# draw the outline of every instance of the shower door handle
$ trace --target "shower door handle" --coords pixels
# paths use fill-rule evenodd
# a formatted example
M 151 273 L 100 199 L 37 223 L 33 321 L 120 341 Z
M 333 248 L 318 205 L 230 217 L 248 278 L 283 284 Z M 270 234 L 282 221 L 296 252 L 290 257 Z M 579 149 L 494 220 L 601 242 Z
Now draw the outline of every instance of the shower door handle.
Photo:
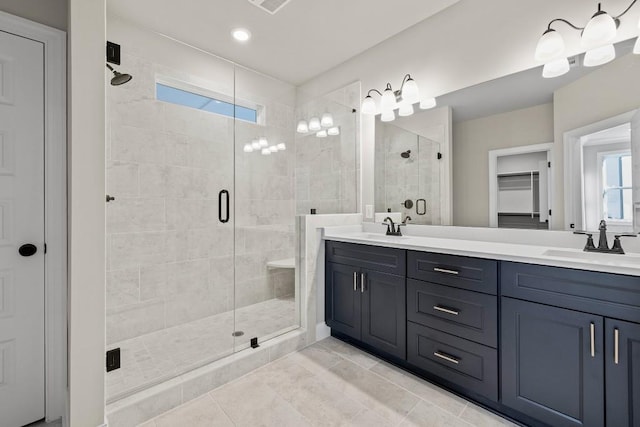
M 229 221 L 230 213 L 229 198 L 229 192 L 226 190 L 220 190 L 218 198 L 218 205 L 219 221 L 222 223 L 226 223 Z M 222 206 L 224 198 L 226 204 L 225 212 L 225 216 L 223 218 Z

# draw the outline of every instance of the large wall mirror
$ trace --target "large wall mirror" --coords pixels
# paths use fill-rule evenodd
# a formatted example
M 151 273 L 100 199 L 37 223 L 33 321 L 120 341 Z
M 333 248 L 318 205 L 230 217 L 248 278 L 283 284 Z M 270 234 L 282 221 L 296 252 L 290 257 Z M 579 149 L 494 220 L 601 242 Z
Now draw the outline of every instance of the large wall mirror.
M 364 184 L 374 186 L 376 219 L 381 220 L 391 212 L 400 220 L 410 216 L 412 224 L 451 224 L 459 226 L 542 229 L 597 229 L 600 220 L 605 219 L 614 231 L 640 231 L 640 56 L 632 54 L 634 39 L 616 44 L 616 60 L 599 67 L 583 67 L 583 54 L 570 58 L 572 65 L 570 72 L 560 77 L 549 79 L 542 78 L 542 66 L 437 97 L 438 108 L 419 111 L 411 116 L 384 123 L 377 115 L 375 122 L 374 182 Z M 445 209 L 450 199 L 452 204 L 450 217 Z M 452 179 L 448 180 L 448 163 Z

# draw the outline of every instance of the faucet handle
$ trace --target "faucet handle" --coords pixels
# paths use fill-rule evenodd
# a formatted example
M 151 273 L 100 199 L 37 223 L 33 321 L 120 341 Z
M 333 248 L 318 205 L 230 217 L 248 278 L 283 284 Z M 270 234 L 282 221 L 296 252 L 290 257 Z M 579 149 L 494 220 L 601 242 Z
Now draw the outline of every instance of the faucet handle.
M 621 237 L 637 237 L 637 234 L 633 233 L 624 233 L 622 234 L 614 235 L 615 239 L 619 239 Z
M 588 232 L 584 231 L 574 231 L 573 234 L 582 235 L 586 235 L 587 237 L 587 242 L 583 250 L 586 251 L 592 251 L 596 249 L 593 239 L 593 233 Z

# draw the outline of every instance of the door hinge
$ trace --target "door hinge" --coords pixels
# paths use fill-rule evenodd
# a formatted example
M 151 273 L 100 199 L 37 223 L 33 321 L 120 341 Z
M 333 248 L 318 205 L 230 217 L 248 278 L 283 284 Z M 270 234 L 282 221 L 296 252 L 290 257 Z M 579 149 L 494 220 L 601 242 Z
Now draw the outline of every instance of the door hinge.
M 549 209 L 548 214 L 550 217 L 552 215 L 552 211 L 553 210 Z
M 442 159 L 443 156 L 442 153 L 438 152 L 437 154 L 437 158 L 438 160 Z
M 47 245 L 48 244 L 44 243 L 44 254 L 48 253 L 47 252 Z
M 552 167 L 551 166 L 551 162 L 549 160 L 548 164 L 548 168 Z

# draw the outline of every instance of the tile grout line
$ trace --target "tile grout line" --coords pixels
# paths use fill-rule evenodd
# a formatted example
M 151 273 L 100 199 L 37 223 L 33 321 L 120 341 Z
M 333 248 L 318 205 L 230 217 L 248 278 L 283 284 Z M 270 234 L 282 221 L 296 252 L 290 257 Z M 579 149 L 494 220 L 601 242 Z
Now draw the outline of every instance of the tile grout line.
M 397 383 L 371 370 L 378 365 L 383 365 L 379 362 L 370 367 L 372 368 L 367 368 L 350 359 L 346 358 L 340 354 L 331 349 L 324 346 L 325 345 L 319 344 L 328 350 L 341 357 L 345 360 L 352 363 L 361 368 L 380 378 L 385 381 L 398 387 L 409 393 L 413 396 L 424 402 L 434 406 L 466 422 L 460 418 L 469 403 L 467 399 L 461 398 L 465 401 L 464 405 L 459 414 L 456 414 L 438 405 L 434 402 L 429 401 L 416 394 L 416 393 Z M 438 386 L 438 390 L 446 391 Z M 336 366 L 337 364 L 332 366 L 332 368 Z M 415 405 L 413 409 L 411 410 L 415 409 Z M 357 349 L 355 350 L 362 351 Z

